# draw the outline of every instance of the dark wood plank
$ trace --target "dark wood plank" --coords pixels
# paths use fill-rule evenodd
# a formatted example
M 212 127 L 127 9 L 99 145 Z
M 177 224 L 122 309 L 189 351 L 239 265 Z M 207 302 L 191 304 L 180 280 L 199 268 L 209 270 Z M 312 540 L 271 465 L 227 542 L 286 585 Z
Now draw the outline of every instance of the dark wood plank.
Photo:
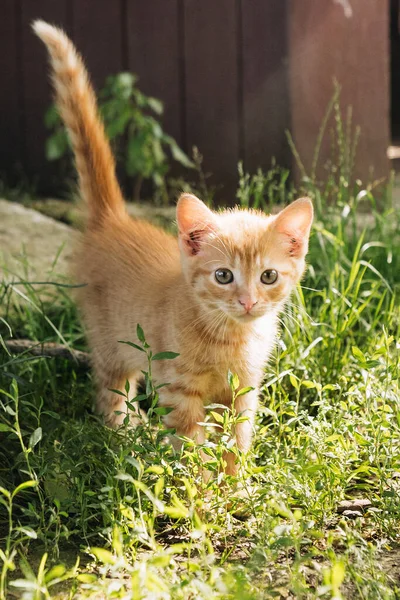
M 291 1 L 288 17 L 292 130 L 296 145 L 307 170 L 311 167 L 313 151 L 325 112 L 333 93 L 333 78 L 342 86 L 341 101 L 343 107 L 353 106 L 353 123 L 362 125 L 354 176 L 367 180 L 371 169 L 375 177 L 387 176 L 389 167 L 386 153 L 389 142 L 389 10 L 388 0 L 351 0 L 352 16 L 346 17 L 342 6 L 338 3 L 315 0 Z M 320 163 L 320 173 L 323 173 L 323 166 L 330 154 L 330 141 L 327 135 L 321 149 Z
M 237 179 L 237 164 L 239 157 L 239 133 L 240 129 L 239 112 L 238 36 L 236 2 L 232 0 L 185 0 L 184 6 L 185 42 L 185 59 L 187 144 L 189 148 L 195 144 L 204 156 L 204 166 L 206 171 L 211 171 L 214 175 L 214 182 L 225 183 L 225 188 L 220 194 L 221 201 L 233 203 Z
M 72 12 L 73 22 L 72 28 L 74 41 L 83 57 L 93 83 L 97 90 L 103 86 L 107 75 L 115 74 L 123 70 L 122 49 L 122 27 L 121 0 L 116 0 L 73 0 L 73 8 Z
M 21 74 L 18 70 L 18 54 L 19 50 L 18 27 L 17 20 L 19 16 L 16 5 L 15 0 L 3 0 L 1 7 L 0 32 L 0 77 L 2 85 L 2 92 L 0 96 L 0 175 L 9 178 L 16 163 L 20 161 L 22 157 L 21 133 L 20 112 L 19 82 Z
M 33 33 L 31 29 L 31 24 L 34 19 L 40 18 L 66 28 L 67 0 L 23 0 L 22 5 L 22 48 L 21 46 L 23 73 L 22 77 L 25 121 L 25 135 L 26 169 L 31 178 L 37 182 L 40 190 L 44 192 L 57 190 L 51 189 L 49 176 L 54 167 L 45 160 L 45 140 L 48 134 L 44 124 L 44 115 L 51 102 L 52 97 L 48 74 L 48 61 L 46 51 L 42 43 Z
M 271 166 L 271 160 L 274 156 L 279 164 L 285 166 L 290 165 L 290 154 L 285 134 L 289 121 L 289 105 L 286 18 L 287 0 L 241 0 L 242 42 L 244 146 L 245 166 L 252 173 L 259 167 L 267 169 Z
M 161 99 L 164 104 L 164 111 L 163 124 L 166 131 L 176 139 L 179 144 L 183 143 L 181 118 L 182 102 L 179 77 L 180 67 L 178 25 L 178 0 L 129 0 L 127 4 L 127 24 L 128 58 L 129 70 L 139 75 L 139 87 L 144 93 Z

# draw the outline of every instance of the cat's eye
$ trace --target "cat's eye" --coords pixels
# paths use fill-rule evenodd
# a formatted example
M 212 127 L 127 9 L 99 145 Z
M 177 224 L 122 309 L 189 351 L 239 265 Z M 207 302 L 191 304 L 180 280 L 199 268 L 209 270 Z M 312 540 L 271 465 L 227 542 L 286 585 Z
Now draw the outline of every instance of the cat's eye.
M 234 279 L 233 272 L 228 269 L 217 269 L 215 272 L 215 278 L 217 282 L 224 285 L 227 284 L 231 283 Z
M 278 278 L 278 272 L 274 269 L 268 269 L 263 272 L 261 276 L 261 282 L 264 284 L 270 285 L 276 282 Z

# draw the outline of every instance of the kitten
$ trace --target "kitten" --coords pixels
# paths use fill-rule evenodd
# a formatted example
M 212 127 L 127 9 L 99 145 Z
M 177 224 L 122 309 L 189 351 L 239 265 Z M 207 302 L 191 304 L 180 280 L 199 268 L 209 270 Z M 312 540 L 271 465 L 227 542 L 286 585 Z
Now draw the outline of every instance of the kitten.
M 173 408 L 164 418 L 165 425 L 176 429 L 177 435 L 191 437 L 199 443 L 204 441 L 204 428 L 197 423 L 204 421 L 205 403 L 211 400 L 229 406 L 232 400 L 227 378 L 228 369 L 238 374 L 241 386 L 255 388 L 236 400 L 235 411 L 249 417 L 236 425 L 235 436 L 237 447 L 246 453 L 250 446 L 259 385 L 276 336 L 278 316 L 291 292 L 303 274 L 313 211 L 311 200 L 300 198 L 273 217 L 256 211 L 236 209 L 213 212 L 195 196 L 183 192 L 177 205 L 178 239 L 147 223 L 128 216 L 116 177 L 114 160 L 97 110 L 95 96 L 82 60 L 62 30 L 37 20 L 32 26 L 49 50 L 58 109 L 68 129 L 75 156 L 81 195 L 87 204 L 88 214 L 86 229 L 75 259 L 75 277 L 88 285 L 81 290 L 79 299 L 92 352 L 92 362 L 98 388 L 97 407 L 110 427 L 120 425 L 126 412 L 125 399 L 109 390 L 123 388 L 128 379 L 132 395 L 142 371 L 147 368 L 145 354 L 117 341 L 122 340 L 136 341 L 136 324 L 142 325 L 153 352 L 169 350 L 179 352 L 179 358 L 153 362 L 155 380 L 171 384 L 160 389 L 160 405 Z M 233 474 L 237 470 L 234 453 L 226 453 L 226 473 Z

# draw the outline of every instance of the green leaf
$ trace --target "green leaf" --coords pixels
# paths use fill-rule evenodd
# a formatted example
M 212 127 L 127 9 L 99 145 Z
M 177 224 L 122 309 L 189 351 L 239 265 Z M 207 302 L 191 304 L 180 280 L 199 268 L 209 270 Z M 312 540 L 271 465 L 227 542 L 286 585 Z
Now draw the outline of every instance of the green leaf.
M 188 514 L 188 512 L 186 508 L 176 507 L 171 506 L 169 507 L 165 507 L 164 510 L 165 514 L 166 514 L 172 518 L 175 519 L 187 518 Z
M 154 487 L 154 494 L 156 498 L 158 498 L 164 488 L 164 485 L 165 481 L 163 477 L 160 477 L 157 481 Z
M 173 359 L 179 356 L 179 353 L 178 353 L 167 351 L 163 352 L 161 352 L 154 355 L 152 358 L 153 361 L 156 360 Z
M 210 411 L 212 410 L 219 409 L 224 411 L 228 410 L 228 407 L 225 405 L 218 403 L 211 403 L 205 407 L 207 411 L 210 410 Z
M 31 581 L 24 579 L 15 579 L 17 580 L 10 581 L 10 585 L 14 587 L 15 587 L 28 590 L 37 590 L 37 585 L 36 581 Z M 34 597 L 33 595 L 29 595 L 28 598 Z
M 167 554 L 160 554 L 160 555 L 152 557 L 149 562 L 153 565 L 153 566 L 162 568 L 168 566 L 171 560 L 171 556 Z
M 95 582 L 97 580 L 97 576 L 95 574 L 83 573 L 82 573 L 77 575 L 76 579 L 80 582 L 88 584 Z
M 22 483 L 12 492 L 11 497 L 13 498 L 21 491 L 25 489 L 33 487 L 37 487 L 38 483 L 38 482 L 33 480 L 29 480 Z
M 290 381 L 292 385 L 296 390 L 299 389 L 299 383 L 297 378 L 292 374 L 290 374 L 289 377 Z
M 0 423 L 0 432 L 13 431 L 11 427 L 3 423 Z
M 151 465 L 151 466 L 147 468 L 145 472 L 148 473 L 154 473 L 158 475 L 162 475 L 164 472 L 164 468 L 160 465 Z
M 45 113 L 44 122 L 47 129 L 51 129 L 60 124 L 61 123 L 61 119 L 58 112 L 57 108 L 55 104 L 52 104 Z
M 123 112 L 119 112 L 117 116 L 113 116 L 112 120 L 103 113 L 105 119 L 109 120 L 106 128 L 106 132 L 109 138 L 113 139 L 119 136 L 123 135 L 128 128 L 132 115 L 130 110 L 128 106 Z
M 153 97 L 148 97 L 147 99 L 147 103 L 153 112 L 159 115 L 163 115 L 164 107 L 162 101 Z
M 301 383 L 302 386 L 308 389 L 314 389 L 318 386 L 317 385 L 314 381 L 307 380 L 303 380 Z M 333 386 L 332 387 L 333 389 Z
M 163 416 L 168 414 L 174 409 L 171 407 L 158 407 L 154 408 L 153 412 L 159 416 Z
M 41 441 L 42 437 L 42 429 L 43 428 L 39 427 L 31 434 L 29 441 L 29 448 L 33 448 Z
M 137 77 L 133 74 L 129 72 L 122 72 L 113 77 L 111 84 L 115 86 L 118 90 L 119 94 L 126 98 L 130 96 L 132 92 L 134 86 L 137 81 Z
M 109 551 L 105 549 L 96 547 L 91 547 L 90 550 L 91 552 L 97 559 L 98 560 L 104 564 L 113 564 L 117 561 L 113 554 Z
M 355 358 L 362 362 L 365 362 L 365 357 L 361 350 L 357 347 L 356 346 L 352 346 L 352 353 Z
M 11 498 L 11 493 L 7 490 L 4 488 L 0 486 L 0 493 L 4 495 L 5 497 L 10 498 Z
M 150 177 L 154 168 L 154 164 L 150 151 L 149 153 L 147 133 L 142 131 L 135 131 L 135 137 L 129 139 L 126 155 L 125 166 L 128 175 L 132 177 L 139 173 L 143 177 Z
M 142 352 L 145 352 L 145 350 L 141 347 L 134 343 L 127 341 L 118 340 L 118 343 L 120 343 L 128 345 Z
M 66 569 L 64 565 L 59 564 L 52 567 L 45 577 L 45 582 L 48 583 L 63 576 L 66 572 Z
M 140 342 L 145 343 L 145 336 L 142 328 L 139 323 L 138 325 L 137 323 L 137 336 Z
M 60 130 L 56 132 L 46 140 L 45 151 L 47 160 L 52 161 L 57 160 L 64 156 L 67 151 L 69 147 L 68 138 L 66 133 L 64 129 L 60 129 Z
M 339 434 L 333 434 L 329 436 L 325 439 L 326 444 L 327 443 L 333 441 L 335 441 L 339 439 L 342 439 L 342 436 Z
M 109 392 L 110 391 L 125 398 L 126 398 L 126 394 L 119 390 L 115 389 L 109 388 Z
M 149 397 L 145 394 L 140 394 L 136 396 L 135 397 L 133 400 L 135 402 L 139 402 L 147 399 Z
M 130 475 L 126 473 L 120 473 L 116 475 L 115 474 L 114 478 L 123 481 L 129 481 L 130 483 L 134 483 L 134 478 Z
M 131 465 L 137 470 L 139 479 L 142 475 L 143 471 L 143 465 L 136 459 L 132 456 L 127 456 L 125 459 L 127 463 Z
M 239 397 L 244 395 L 254 390 L 256 388 L 248 386 L 250 387 L 247 387 L 243 388 L 237 392 L 236 397 Z
M 345 567 L 343 561 L 337 561 L 333 566 L 331 572 L 331 584 L 334 592 L 339 592 L 339 589 L 344 580 L 345 576 Z
M 170 143 L 171 154 L 176 161 L 187 168 L 194 168 L 195 166 L 194 164 L 189 158 L 179 147 L 173 139 L 173 143 Z
M 37 539 L 37 534 L 32 528 L 26 527 L 15 527 L 14 529 L 22 533 L 26 536 L 31 539 Z
M 210 413 L 215 421 L 222 424 L 224 423 L 224 418 L 221 414 L 214 411 L 210 411 L 212 412 Z
M 231 389 L 233 391 L 237 390 L 239 386 L 239 379 L 237 375 L 232 373 L 231 371 L 228 371 L 228 382 Z

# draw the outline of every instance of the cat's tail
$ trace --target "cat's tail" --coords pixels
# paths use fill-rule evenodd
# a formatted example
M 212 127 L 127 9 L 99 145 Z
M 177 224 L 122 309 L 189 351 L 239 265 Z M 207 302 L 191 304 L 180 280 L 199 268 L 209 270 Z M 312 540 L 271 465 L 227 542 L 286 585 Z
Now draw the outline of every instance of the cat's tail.
M 109 214 L 122 215 L 125 211 L 125 205 L 115 172 L 115 163 L 97 107 L 95 95 L 82 59 L 69 39 L 62 30 L 41 20 L 36 20 L 32 25 L 35 33 L 45 44 L 49 52 L 52 69 L 52 77 L 57 107 L 68 130 L 75 156 L 76 167 L 78 172 L 80 192 L 88 207 L 88 226 L 98 227 Z

